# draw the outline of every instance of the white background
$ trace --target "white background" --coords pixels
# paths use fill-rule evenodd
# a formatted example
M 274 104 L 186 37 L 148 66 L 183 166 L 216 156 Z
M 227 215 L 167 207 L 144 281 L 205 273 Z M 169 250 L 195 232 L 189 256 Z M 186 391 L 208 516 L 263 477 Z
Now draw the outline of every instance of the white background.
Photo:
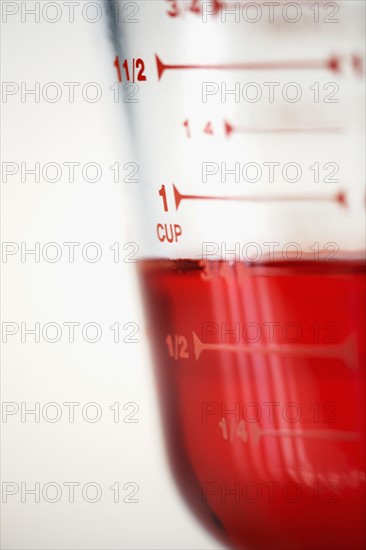
M 35 423 L 35 415 L 27 414 L 23 423 L 20 412 L 2 418 L 2 481 L 20 489 L 2 504 L 2 548 L 7 549 L 99 549 L 222 548 L 200 526 L 182 502 L 175 488 L 166 463 L 154 389 L 154 381 L 133 264 L 114 261 L 110 246 L 119 241 L 122 259 L 126 253 L 123 249 L 135 220 L 128 218 L 123 196 L 123 183 L 114 183 L 110 166 L 117 161 L 123 165 L 132 160 L 121 105 L 115 104 L 109 87 L 115 80 L 112 50 L 107 40 L 104 18 L 92 25 L 81 17 L 81 8 L 75 11 L 75 22 L 70 25 L 65 7 L 59 22 L 51 24 L 41 18 L 39 23 L 29 14 L 22 23 L 20 7 L 34 8 L 34 2 L 1 2 L 17 6 L 20 10 L 2 23 L 2 80 L 32 89 L 39 81 L 41 94 L 39 104 L 33 95 L 26 95 L 23 103 L 20 92 L 2 99 L 2 162 L 27 163 L 28 169 L 36 163 L 97 162 L 103 171 L 100 182 L 90 183 L 81 178 L 79 169 L 74 183 L 69 182 L 66 167 L 59 182 L 36 181 L 30 174 L 21 182 L 21 171 L 3 182 L 2 195 L 3 205 L 2 240 L 33 248 L 38 241 L 42 250 L 45 243 L 56 242 L 62 247 L 62 257 L 55 264 L 45 260 L 41 254 L 39 264 L 30 253 L 22 263 L 20 252 L 2 259 L 2 321 L 15 323 L 20 328 L 2 347 L 2 398 L 10 411 L 24 403 L 30 410 L 39 401 L 41 410 L 46 403 L 57 402 L 63 414 L 58 422 L 47 421 L 56 411 L 50 409 Z M 63 327 L 61 340 L 52 344 L 42 337 L 38 344 L 31 334 L 22 343 L 20 325 L 23 321 L 28 328 L 52 322 Z M 139 325 L 138 343 L 114 343 L 110 326 L 117 322 L 121 325 L 121 340 L 126 336 L 123 326 L 130 321 Z M 114 503 L 110 486 L 118 482 L 122 501 L 130 491 L 122 488 L 128 482 L 138 483 L 137 503 Z M 97 344 L 88 343 L 81 336 L 81 327 L 88 322 L 99 323 L 103 335 Z M 102 250 L 102 258 L 96 263 L 85 262 L 80 250 L 87 242 L 98 242 Z M 82 98 L 81 90 L 87 82 L 97 82 L 103 91 L 101 100 L 92 104 Z M 98 503 L 89 503 L 82 498 L 81 489 L 88 482 L 98 483 L 103 493 Z M 88 402 L 97 402 L 103 417 L 95 423 L 84 420 L 80 410 Z M 45 101 L 41 92 L 49 81 L 61 86 L 62 96 L 55 104 Z M 49 481 L 62 487 L 61 500 L 51 504 L 42 495 L 42 489 Z M 137 423 L 123 423 L 123 418 L 133 409 L 123 410 L 123 405 L 129 402 L 138 404 Z M 41 489 L 40 502 L 36 504 L 34 495 L 22 495 L 21 482 L 30 490 L 38 481 Z M 79 242 L 74 263 L 70 263 L 64 242 Z M 69 343 L 68 330 L 62 323 L 70 321 L 81 323 L 75 330 L 75 343 Z M 78 82 L 74 103 L 70 102 L 64 82 Z M 68 409 L 63 402 L 78 402 L 73 423 L 68 422 Z M 66 482 L 77 482 L 74 503 L 70 503 Z M 120 421 L 115 424 L 110 406 L 120 403 Z M 56 494 L 50 488 L 49 499 Z

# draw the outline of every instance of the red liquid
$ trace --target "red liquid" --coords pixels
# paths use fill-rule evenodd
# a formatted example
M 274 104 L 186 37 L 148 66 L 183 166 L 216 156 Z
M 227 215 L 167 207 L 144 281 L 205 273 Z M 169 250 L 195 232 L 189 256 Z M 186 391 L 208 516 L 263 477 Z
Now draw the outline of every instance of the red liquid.
M 269 550 L 362 549 L 365 544 L 364 516 L 365 512 L 365 289 L 364 266 L 361 262 L 283 262 L 249 266 L 219 262 L 206 263 L 205 268 L 196 261 L 147 260 L 140 264 L 140 274 L 150 323 L 149 328 L 154 348 L 158 387 L 171 462 L 180 488 L 198 516 L 237 548 Z

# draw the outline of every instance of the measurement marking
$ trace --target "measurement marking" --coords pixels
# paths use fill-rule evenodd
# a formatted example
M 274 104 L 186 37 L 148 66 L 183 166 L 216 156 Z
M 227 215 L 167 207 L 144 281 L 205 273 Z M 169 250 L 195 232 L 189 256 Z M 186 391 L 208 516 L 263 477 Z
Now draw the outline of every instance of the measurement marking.
M 135 80 L 135 58 L 133 58 L 132 61 L 132 81 L 134 84 Z
M 117 70 L 118 80 L 120 82 L 122 82 L 122 75 L 119 61 L 119 57 L 117 54 L 114 61 L 114 66 L 115 66 Z
M 336 441 L 358 441 L 361 437 L 361 433 L 347 431 L 327 429 L 261 429 L 257 423 L 250 423 L 250 431 L 254 444 L 258 443 L 261 437 L 284 437 L 320 439 L 328 439 Z
M 344 132 L 345 128 L 341 126 L 307 127 L 263 127 L 237 127 L 225 121 L 224 122 L 225 132 L 226 136 L 230 136 L 233 132 L 240 133 L 260 133 L 258 134 L 267 133 L 285 134 L 290 133 L 335 133 L 339 134 Z
M 227 196 L 193 195 L 186 195 L 180 193 L 173 183 L 173 187 L 176 210 L 178 210 L 180 203 L 184 200 L 218 200 L 225 201 L 248 202 L 334 202 L 343 207 L 347 207 L 347 201 L 345 192 L 341 191 L 333 195 L 285 195 L 241 196 Z
M 273 355 L 279 355 L 293 357 L 333 358 L 342 360 L 351 370 L 357 370 L 357 364 L 356 351 L 354 337 L 350 336 L 341 343 L 334 344 L 316 345 L 312 344 L 308 345 L 304 344 L 280 344 L 256 345 L 234 344 L 210 343 L 203 343 L 194 331 L 192 331 L 195 357 L 197 361 L 204 351 L 232 351 L 237 353 Z
M 340 72 L 341 57 L 337 56 L 333 56 L 326 60 L 304 60 L 282 61 L 272 61 L 239 63 L 207 64 L 176 64 L 168 65 L 162 62 L 158 55 L 155 55 L 157 66 L 158 79 L 160 80 L 164 72 L 168 70 L 195 70 L 199 69 L 218 70 L 310 70 L 329 70 L 336 73 Z

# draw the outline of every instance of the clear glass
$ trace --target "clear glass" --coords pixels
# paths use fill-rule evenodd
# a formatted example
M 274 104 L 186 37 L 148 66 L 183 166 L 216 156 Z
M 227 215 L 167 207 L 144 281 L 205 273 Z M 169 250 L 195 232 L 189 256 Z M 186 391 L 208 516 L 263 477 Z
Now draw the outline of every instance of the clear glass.
M 115 49 L 116 89 L 121 93 L 139 166 L 139 181 L 129 192 L 134 195 L 141 253 L 139 272 L 155 358 L 158 389 L 171 464 L 184 496 L 205 524 L 232 547 L 254 549 L 353 549 L 364 548 L 365 331 L 364 12 L 364 2 L 230 2 L 191 0 L 163 0 L 131 2 L 110 2 L 110 21 Z

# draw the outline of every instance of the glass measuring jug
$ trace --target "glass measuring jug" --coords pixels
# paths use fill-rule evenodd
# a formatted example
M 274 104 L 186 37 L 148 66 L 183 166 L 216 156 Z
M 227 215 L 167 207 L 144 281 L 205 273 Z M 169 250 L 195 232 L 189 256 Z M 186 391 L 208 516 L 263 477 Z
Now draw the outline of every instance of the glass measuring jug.
M 185 497 L 206 525 L 236 547 L 268 549 L 362 548 L 364 541 L 364 376 L 365 338 L 364 217 L 365 201 L 363 155 L 364 139 L 363 19 L 364 5 L 359 2 L 211 2 L 177 1 L 126 2 L 117 18 L 115 2 L 110 6 L 115 49 L 115 68 L 139 161 L 140 180 L 134 189 L 139 214 L 141 259 L 139 270 L 156 361 L 157 383 L 172 466 Z

